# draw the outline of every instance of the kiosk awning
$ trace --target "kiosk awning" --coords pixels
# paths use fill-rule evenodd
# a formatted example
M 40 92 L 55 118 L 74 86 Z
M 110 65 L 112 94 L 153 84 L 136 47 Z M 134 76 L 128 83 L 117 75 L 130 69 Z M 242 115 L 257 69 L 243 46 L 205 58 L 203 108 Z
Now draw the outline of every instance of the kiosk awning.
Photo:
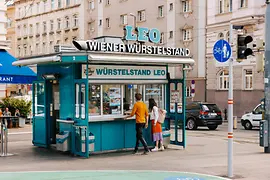
M 161 55 L 144 55 L 140 54 L 116 53 L 100 53 L 92 52 L 88 54 L 88 57 L 89 63 L 103 63 L 130 64 L 154 65 L 176 65 L 185 64 L 192 65 L 194 64 L 194 60 L 188 57 L 169 56 Z
M 36 73 L 32 71 L 29 67 L 16 67 L 11 64 L 15 61 L 17 60 L 5 50 L 0 50 L 0 83 L 17 84 L 31 84 L 32 82 L 32 81 L 36 80 Z

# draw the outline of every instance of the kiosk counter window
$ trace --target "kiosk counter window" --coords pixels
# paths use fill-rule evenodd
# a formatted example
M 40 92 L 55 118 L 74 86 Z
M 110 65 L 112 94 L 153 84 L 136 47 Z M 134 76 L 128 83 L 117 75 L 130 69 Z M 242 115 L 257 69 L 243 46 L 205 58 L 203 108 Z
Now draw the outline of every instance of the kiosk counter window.
M 136 93 L 141 93 L 143 97 L 143 101 L 148 105 L 148 100 L 151 98 L 155 99 L 159 107 L 164 108 L 165 106 L 165 85 L 161 84 L 151 84 L 147 85 L 137 84 L 121 84 L 123 85 L 117 84 L 89 84 L 88 100 L 89 110 L 88 108 L 89 121 L 97 119 L 92 117 L 104 117 L 104 120 L 106 120 L 106 117 L 123 117 L 123 115 L 130 114 L 134 104 L 136 103 L 135 96 Z

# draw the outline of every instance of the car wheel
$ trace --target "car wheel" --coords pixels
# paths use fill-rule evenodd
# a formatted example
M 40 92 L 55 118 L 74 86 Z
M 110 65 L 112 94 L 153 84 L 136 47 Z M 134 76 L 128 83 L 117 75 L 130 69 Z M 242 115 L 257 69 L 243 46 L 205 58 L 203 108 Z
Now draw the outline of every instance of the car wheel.
M 244 127 L 246 130 L 251 130 L 252 128 L 252 123 L 251 125 L 250 121 L 247 120 L 246 122 L 245 120 Z
M 188 119 L 187 121 L 187 125 L 186 126 L 188 130 L 193 130 L 197 129 L 197 126 L 194 120 L 195 119 Z
M 208 126 L 209 130 L 216 130 L 218 126 L 219 125 L 210 125 L 212 126 Z

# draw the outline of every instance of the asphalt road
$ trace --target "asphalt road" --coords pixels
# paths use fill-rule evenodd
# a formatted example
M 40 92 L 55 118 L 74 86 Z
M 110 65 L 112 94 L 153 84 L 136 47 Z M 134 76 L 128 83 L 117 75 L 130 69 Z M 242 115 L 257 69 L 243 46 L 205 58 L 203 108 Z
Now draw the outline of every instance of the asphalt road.
M 93 155 L 88 159 L 84 159 L 70 156 L 64 153 L 51 151 L 41 148 L 32 147 L 32 135 L 29 129 L 20 129 L 20 131 L 10 130 L 9 139 L 9 152 L 16 155 L 4 158 L 0 158 L 1 165 L 0 172 L 28 171 L 55 171 L 78 170 L 146 170 L 169 171 L 191 172 L 221 176 L 227 175 L 227 123 L 222 124 L 218 129 L 213 131 L 203 127 L 193 131 L 187 131 L 187 145 L 186 150 L 178 146 L 170 145 L 169 149 L 162 152 L 151 153 L 147 156 L 137 156 L 131 155 L 131 152 L 122 152 L 97 155 Z M 259 133 L 258 129 L 252 130 L 245 130 L 238 123 L 238 129 L 234 130 L 234 171 L 235 179 L 244 180 L 251 180 L 255 179 L 266 180 L 270 179 L 270 155 L 263 153 L 263 148 L 259 147 Z M 179 138 L 182 136 L 179 132 Z

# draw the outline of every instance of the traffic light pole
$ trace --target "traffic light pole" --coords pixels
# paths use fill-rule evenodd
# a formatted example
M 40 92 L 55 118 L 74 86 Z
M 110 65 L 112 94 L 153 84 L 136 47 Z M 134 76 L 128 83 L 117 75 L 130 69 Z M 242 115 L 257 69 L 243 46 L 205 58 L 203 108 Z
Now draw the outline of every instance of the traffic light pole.
M 265 24 L 265 75 L 264 79 L 265 85 L 265 120 L 268 121 L 268 145 L 270 142 L 270 135 L 269 131 L 270 127 L 270 90 L 269 81 L 270 75 L 269 77 L 270 67 L 270 27 L 270 1 L 268 0 L 266 0 L 266 5 Z M 270 153 L 270 148 L 269 146 L 264 148 L 264 152 L 266 153 Z
M 233 57 L 229 59 L 229 83 L 228 100 L 228 177 L 231 178 L 233 177 Z M 233 26 L 231 23 L 230 28 L 230 45 L 233 46 Z

